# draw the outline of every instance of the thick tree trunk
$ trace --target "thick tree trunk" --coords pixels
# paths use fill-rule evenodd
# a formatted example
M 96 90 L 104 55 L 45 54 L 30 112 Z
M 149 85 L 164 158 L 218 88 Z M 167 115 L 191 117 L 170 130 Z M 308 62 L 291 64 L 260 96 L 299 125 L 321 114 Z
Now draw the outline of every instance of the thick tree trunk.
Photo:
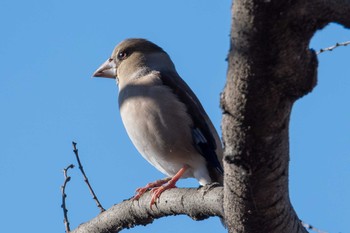
M 228 59 L 229 65 L 226 85 L 221 97 L 221 104 L 223 111 L 222 129 L 225 152 L 224 212 L 229 232 L 261 233 L 284 232 L 307 232 L 302 226 L 290 202 L 288 187 L 289 142 L 289 122 L 292 106 L 295 101 L 312 90 L 316 84 L 317 70 L 317 58 L 315 52 L 308 48 L 310 40 L 316 30 L 323 27 L 332 20 L 338 20 L 344 22 L 349 22 L 345 15 L 336 17 L 334 9 L 346 11 L 334 6 L 332 1 L 311 1 L 235 0 L 232 9 L 231 47 Z M 344 6 L 349 10 L 349 1 L 336 1 Z

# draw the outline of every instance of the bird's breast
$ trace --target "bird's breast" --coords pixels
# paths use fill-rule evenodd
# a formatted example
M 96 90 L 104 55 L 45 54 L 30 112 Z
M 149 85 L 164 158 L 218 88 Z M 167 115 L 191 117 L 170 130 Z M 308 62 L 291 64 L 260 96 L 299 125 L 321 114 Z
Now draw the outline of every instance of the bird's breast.
M 143 156 L 148 161 L 165 174 L 172 175 L 176 173 L 184 164 L 185 158 L 188 154 L 193 152 L 192 137 L 191 131 L 192 121 L 188 113 L 184 104 L 178 100 L 177 96 L 167 87 L 162 85 L 146 86 L 148 85 L 131 85 L 123 88 L 119 94 L 119 106 L 122 120 L 128 134 L 134 145 Z

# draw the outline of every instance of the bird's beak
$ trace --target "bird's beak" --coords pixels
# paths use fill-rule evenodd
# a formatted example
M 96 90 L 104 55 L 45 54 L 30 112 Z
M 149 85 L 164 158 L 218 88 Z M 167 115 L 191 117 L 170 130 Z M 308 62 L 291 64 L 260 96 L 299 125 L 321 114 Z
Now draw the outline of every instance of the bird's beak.
M 116 73 L 116 66 L 113 59 L 109 58 L 93 73 L 93 77 L 97 77 L 112 78 L 116 78 L 117 74 Z

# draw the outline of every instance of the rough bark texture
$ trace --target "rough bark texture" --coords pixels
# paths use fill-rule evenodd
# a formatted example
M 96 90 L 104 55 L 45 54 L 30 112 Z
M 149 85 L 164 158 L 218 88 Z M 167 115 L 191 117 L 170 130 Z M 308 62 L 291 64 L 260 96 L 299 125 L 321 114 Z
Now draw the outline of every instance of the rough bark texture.
M 90 221 L 79 226 L 74 232 L 117 232 L 122 229 L 151 223 L 154 219 L 169 215 L 186 214 L 195 219 L 203 219 L 209 216 L 223 216 L 224 212 L 229 232 L 250 233 L 292 233 L 305 232 L 290 202 L 288 188 L 289 140 L 289 122 L 292 105 L 297 99 L 310 92 L 316 84 L 317 70 L 317 58 L 315 52 L 309 49 L 309 42 L 315 31 L 333 21 L 350 28 L 350 0 L 235 0 L 232 9 L 231 47 L 228 59 L 229 64 L 226 85 L 221 97 L 221 104 L 223 111 L 222 128 L 225 151 L 224 167 L 225 171 L 224 187 L 206 187 L 198 189 L 171 189 L 163 193 L 156 208 L 149 209 L 150 197 L 148 192 L 137 202 L 128 200 L 114 206 Z
M 322 28 L 330 22 L 335 21 L 349 26 L 349 1 L 327 1 L 235 0 L 232 9 L 231 47 L 228 59 L 229 65 L 226 85 L 221 97 L 221 104 L 223 111 L 222 127 L 225 152 L 224 212 L 229 232 L 259 233 L 286 232 L 307 232 L 302 226 L 290 202 L 288 188 L 289 140 L 289 122 L 292 105 L 297 99 L 310 92 L 316 84 L 317 72 L 317 58 L 315 52 L 309 49 L 309 42 L 316 30 Z
M 150 208 L 150 203 L 151 197 L 150 192 L 145 193 L 138 201 L 127 200 L 115 205 L 88 222 L 82 224 L 70 233 L 93 233 L 118 232 L 123 229 L 131 228 L 137 225 L 146 225 L 152 223 L 155 219 L 166 216 L 178 215 L 180 214 L 187 215 L 195 220 L 202 220 L 212 216 L 223 216 L 223 210 L 222 206 L 223 196 L 223 188 L 214 184 L 209 186 L 201 187 L 197 189 L 191 188 L 177 189 L 173 189 L 165 191 L 158 200 L 157 205 Z

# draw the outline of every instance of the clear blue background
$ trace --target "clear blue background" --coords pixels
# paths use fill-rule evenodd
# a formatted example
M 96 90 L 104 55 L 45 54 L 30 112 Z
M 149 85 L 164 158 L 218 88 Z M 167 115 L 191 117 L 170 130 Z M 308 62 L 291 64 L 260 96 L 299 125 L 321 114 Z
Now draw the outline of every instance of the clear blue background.
M 117 87 L 111 79 L 91 79 L 92 73 L 110 54 L 117 43 L 128 37 L 144 37 L 160 45 L 170 54 L 180 74 L 188 83 L 199 97 L 218 130 L 220 130 L 221 112 L 219 105 L 219 94 L 224 87 L 227 64 L 225 60 L 229 47 L 230 15 L 231 1 L 207 1 L 193 0 L 165 1 L 157 0 L 101 1 L 35 0 L 31 1 L 1 0 L 0 5 L 0 65 L 1 69 L 0 86 L 0 168 L 1 232 L 64 232 L 60 187 L 63 181 L 62 169 L 75 161 L 71 145 L 72 140 L 77 141 L 80 155 L 89 178 L 103 205 L 107 208 L 133 195 L 136 188 L 164 176 L 140 156 L 128 139 L 119 116 L 117 104 Z M 350 184 L 350 156 L 350 110 L 349 106 L 350 92 L 350 46 L 320 54 L 319 83 L 312 93 L 298 101 L 294 107 L 291 122 L 291 155 L 290 186 L 291 200 L 301 219 L 329 232 L 350 232 Z M 96 216 L 98 212 L 77 168 L 68 173 L 73 177 L 67 188 L 69 216 L 72 228 Z M 196 222 L 185 216 L 158 219 L 150 226 L 133 228 L 127 232 L 225 232 L 217 218 Z M 350 39 L 350 32 L 337 25 L 331 25 L 325 30 L 317 34 L 311 44 L 312 48 L 319 49 Z M 197 181 L 185 180 L 179 183 L 179 187 L 197 187 Z

